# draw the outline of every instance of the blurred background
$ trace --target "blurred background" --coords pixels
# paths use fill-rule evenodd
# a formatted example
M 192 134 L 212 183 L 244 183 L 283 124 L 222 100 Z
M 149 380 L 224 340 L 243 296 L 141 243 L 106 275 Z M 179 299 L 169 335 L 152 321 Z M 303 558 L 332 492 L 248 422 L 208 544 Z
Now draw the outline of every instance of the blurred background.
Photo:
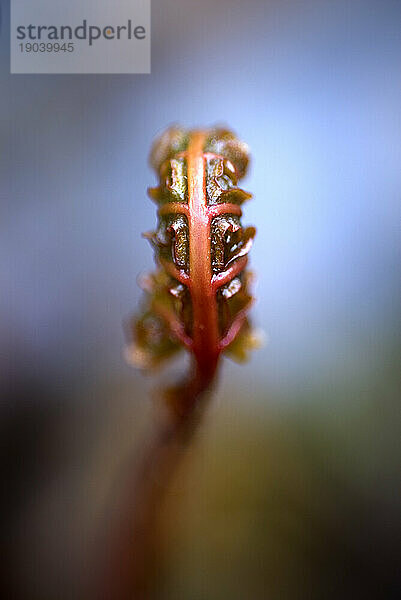
M 255 195 L 245 208 L 245 223 L 257 225 L 258 233 L 250 261 L 257 277 L 253 322 L 265 332 L 266 343 L 244 367 L 226 361 L 207 418 L 176 479 L 166 506 L 165 553 L 157 584 L 160 599 L 334 599 L 399 597 L 401 555 L 399 385 L 401 122 L 401 3 L 397 0 L 241 0 L 152 0 L 152 75 L 9 75 L 9 3 L 1 1 L 0 114 L 1 281 L 0 312 L 2 505 L 0 514 L 2 542 L 0 584 L 3 597 L 29 600 L 82 599 L 99 534 L 118 494 L 121 468 L 130 455 L 139 453 L 153 426 L 151 391 L 158 382 L 171 378 L 171 371 L 152 379 L 125 364 L 123 322 L 137 309 L 140 296 L 136 276 L 153 268 L 152 250 L 139 234 L 155 226 L 155 208 L 145 190 L 157 180 L 146 162 L 153 137 L 173 121 L 188 126 L 226 124 L 251 146 L 253 161 L 243 187 Z

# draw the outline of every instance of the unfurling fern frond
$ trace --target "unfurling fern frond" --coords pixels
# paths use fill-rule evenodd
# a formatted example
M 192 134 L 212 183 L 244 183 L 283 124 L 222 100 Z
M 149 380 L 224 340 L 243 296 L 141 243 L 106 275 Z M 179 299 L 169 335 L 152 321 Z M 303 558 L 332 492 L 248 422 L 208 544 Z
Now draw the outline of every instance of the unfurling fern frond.
M 158 269 L 156 273 L 141 279 L 146 295 L 142 316 L 132 319 L 131 328 L 132 343 L 128 354 L 135 364 L 145 368 L 153 368 L 185 347 L 193 355 L 198 371 L 206 381 L 213 379 L 220 355 L 224 353 L 236 360 L 243 361 L 256 343 L 247 315 L 253 300 L 248 289 L 251 277 L 247 271 L 248 255 L 255 233 L 255 228 L 241 226 L 242 204 L 252 196 L 238 187 L 238 180 L 245 175 L 249 159 L 248 146 L 237 139 L 233 133 L 223 128 L 204 130 L 187 130 L 175 126 L 169 128 L 153 145 L 150 160 L 160 179 L 157 187 L 148 189 L 150 196 L 158 205 L 158 223 L 156 231 L 144 235 L 154 247 Z

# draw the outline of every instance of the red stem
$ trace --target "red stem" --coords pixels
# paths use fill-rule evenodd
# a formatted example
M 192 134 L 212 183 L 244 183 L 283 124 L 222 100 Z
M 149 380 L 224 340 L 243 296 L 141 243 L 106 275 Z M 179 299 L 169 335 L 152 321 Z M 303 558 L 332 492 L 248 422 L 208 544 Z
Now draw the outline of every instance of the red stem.
M 208 379 L 213 377 L 217 364 L 220 352 L 217 307 L 214 290 L 211 284 L 212 276 L 210 230 L 211 221 L 208 212 L 206 189 L 205 164 L 203 150 L 206 134 L 201 131 L 197 131 L 192 134 L 187 152 L 187 165 L 189 209 L 189 238 L 190 242 L 189 257 L 191 286 L 190 290 L 192 302 L 193 316 L 193 350 L 200 374 Z
M 128 484 L 122 495 L 124 501 L 119 511 L 119 520 L 112 539 L 107 546 L 106 571 L 99 576 L 102 583 L 96 594 L 96 600 L 149 600 L 157 596 L 157 567 L 160 561 L 160 511 L 166 492 L 185 451 L 200 423 L 207 397 L 216 373 L 208 367 L 207 371 L 197 364 L 193 369 L 192 378 L 180 386 L 166 392 L 165 398 L 168 411 L 159 422 L 155 435 L 148 445 L 138 468 L 135 455 L 128 463 L 127 475 L 123 478 Z M 132 470 L 136 477 L 132 479 Z
M 187 286 L 191 295 L 193 315 L 193 331 L 190 339 L 175 316 L 166 312 L 162 306 L 156 307 L 169 324 L 173 335 L 182 341 L 193 354 L 194 363 L 190 379 L 179 386 L 165 392 L 165 405 L 168 410 L 145 454 L 133 482 L 131 472 L 133 467 L 129 464 L 128 486 L 123 495 L 125 501 L 120 513 L 121 519 L 116 538 L 112 540 L 107 576 L 101 579 L 105 582 L 97 597 L 102 600 L 143 600 L 151 598 L 158 544 L 158 523 L 160 507 L 171 478 L 180 462 L 183 452 L 199 423 L 207 395 L 215 379 L 220 354 L 226 345 L 232 341 L 242 324 L 246 313 L 245 309 L 239 313 L 224 338 L 220 339 L 216 293 L 221 286 L 228 282 L 244 268 L 247 262 L 246 257 L 241 257 L 222 273 L 213 276 L 211 256 L 211 224 L 214 217 L 226 214 L 242 215 L 241 208 L 234 204 L 208 205 L 206 190 L 206 159 L 212 155 L 203 153 L 206 134 L 201 131 L 194 131 L 191 135 L 187 151 L 188 203 L 167 203 L 159 208 L 159 215 L 179 212 L 187 217 L 189 230 L 189 273 L 179 269 L 170 261 L 160 258 L 161 265 L 175 279 Z

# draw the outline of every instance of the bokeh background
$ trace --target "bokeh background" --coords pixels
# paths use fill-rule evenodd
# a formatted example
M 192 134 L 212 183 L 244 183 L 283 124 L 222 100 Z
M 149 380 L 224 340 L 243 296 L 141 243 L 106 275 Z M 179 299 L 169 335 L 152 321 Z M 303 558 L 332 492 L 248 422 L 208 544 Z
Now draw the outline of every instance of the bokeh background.
M 153 426 L 151 390 L 171 374 L 149 379 L 125 364 L 122 353 L 125 341 L 122 324 L 139 304 L 137 275 L 153 268 L 152 251 L 139 234 L 154 227 L 156 210 L 145 191 L 156 180 L 146 161 L 153 137 L 174 121 L 190 126 L 226 123 L 251 145 L 253 162 L 244 186 L 255 194 L 245 210 L 245 221 L 258 227 L 251 263 L 257 277 L 254 323 L 265 331 L 266 343 L 244 367 L 225 362 L 220 382 L 205 422 L 175 482 L 166 507 L 165 557 L 157 585 L 160 599 L 304 599 L 399 598 L 401 552 L 399 386 L 401 123 L 401 3 L 397 0 L 229 0 L 152 0 L 152 75 L 9 75 L 9 2 L 1 2 L 0 72 L 1 288 L 0 302 L 2 503 L 0 515 L 2 540 L 1 583 L 4 598 L 43 600 L 87 598 L 84 590 L 97 538 L 118 493 L 120 468 L 132 453 L 139 453 Z

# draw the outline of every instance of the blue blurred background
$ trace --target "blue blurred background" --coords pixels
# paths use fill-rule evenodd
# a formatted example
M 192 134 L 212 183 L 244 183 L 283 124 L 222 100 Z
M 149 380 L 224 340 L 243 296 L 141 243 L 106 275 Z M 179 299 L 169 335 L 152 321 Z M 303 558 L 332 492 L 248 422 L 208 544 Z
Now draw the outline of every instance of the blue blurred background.
M 1 2 L 0 115 L 1 281 L 0 314 L 2 381 L 1 421 L 6 482 L 3 511 L 6 555 L 3 582 L 9 598 L 84 598 L 85 576 L 98 530 L 111 503 L 119 468 L 127 454 L 140 447 L 152 425 L 150 393 L 156 383 L 127 366 L 122 355 L 125 340 L 122 324 L 139 305 L 138 274 L 153 268 L 152 252 L 139 233 L 155 226 L 155 209 L 145 190 L 156 181 L 146 159 L 154 136 L 174 121 L 189 127 L 225 123 L 252 147 L 252 165 L 244 185 L 255 197 L 245 208 L 245 220 L 259 229 L 250 261 L 257 277 L 253 322 L 265 332 L 266 344 L 241 368 L 227 361 L 205 425 L 172 494 L 166 537 L 166 566 L 160 576 L 160 598 L 389 598 L 398 596 L 401 527 L 399 493 L 400 441 L 397 413 L 399 382 L 401 123 L 401 2 L 397 0 L 271 0 L 202 0 L 152 0 L 152 75 L 9 75 L 9 4 Z

